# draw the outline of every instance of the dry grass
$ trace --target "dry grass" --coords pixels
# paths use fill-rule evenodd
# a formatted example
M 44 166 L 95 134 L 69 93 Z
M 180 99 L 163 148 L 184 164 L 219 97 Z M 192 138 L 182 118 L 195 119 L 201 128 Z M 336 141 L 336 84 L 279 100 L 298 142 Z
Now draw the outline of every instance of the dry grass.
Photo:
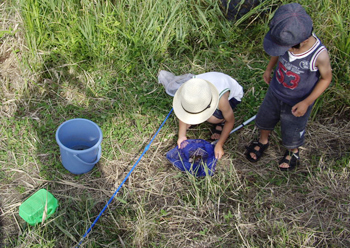
M 251 164 L 243 158 L 244 147 L 255 135 L 249 128 L 240 131 L 232 136 L 227 146 L 227 154 L 219 163 L 214 177 L 210 178 L 196 179 L 182 174 L 167 162 L 164 155 L 174 144 L 173 140 L 164 141 L 165 135 L 161 133 L 117 196 L 96 227 L 84 242 L 85 247 L 90 247 L 95 241 L 102 246 L 97 237 L 101 235 L 110 240 L 109 234 L 103 232 L 107 224 L 114 232 L 115 240 L 107 243 L 109 247 L 151 247 L 155 245 L 162 247 L 231 247 L 234 243 L 241 247 L 348 247 L 350 234 L 349 197 L 349 163 L 336 165 L 338 160 L 346 153 L 349 146 L 350 127 L 349 122 L 339 121 L 339 126 L 330 123 L 310 122 L 307 142 L 301 153 L 303 162 L 296 172 L 286 174 L 278 171 L 276 162 L 282 153 L 278 136 L 273 134 L 272 145 L 259 164 Z M 1 170 L 9 179 L 1 183 L 2 212 L 1 219 L 3 224 L 2 231 L 7 238 L 26 233 L 19 247 L 25 247 L 29 244 L 42 242 L 39 234 L 49 226 L 57 227 L 55 232 L 61 232 L 59 241 L 55 243 L 59 248 L 75 244 L 81 235 L 81 225 L 88 227 L 97 215 L 131 167 L 133 154 L 115 145 L 116 159 L 110 160 L 103 158 L 95 170 L 78 178 L 68 173 L 59 173 L 58 180 L 45 180 L 39 174 L 38 169 L 30 170 L 31 164 L 18 165 L 18 169 L 6 167 Z M 42 226 L 28 230 L 18 215 L 18 207 L 25 197 L 39 188 L 48 188 L 59 199 L 60 208 L 55 217 Z M 172 129 L 168 126 L 163 128 L 165 133 Z M 106 139 L 114 139 L 107 135 Z
M 0 13 L 2 13 L 0 21 L 0 30 L 9 30 L 11 27 L 13 30 L 13 35 L 8 34 L 4 34 L 4 37 L 0 41 L 0 72 L 1 88 L 0 95 L 2 102 L 0 109 L 2 117 L 10 117 L 15 113 L 17 104 L 16 103 L 16 92 L 20 93 L 24 91 L 26 85 L 24 79 L 23 74 L 21 67 L 18 63 L 20 59 L 21 54 L 13 51 L 21 50 L 25 49 L 24 46 L 24 41 L 20 31 L 19 33 L 20 17 L 18 12 L 11 13 L 5 12 L 5 2 L 0 5 Z

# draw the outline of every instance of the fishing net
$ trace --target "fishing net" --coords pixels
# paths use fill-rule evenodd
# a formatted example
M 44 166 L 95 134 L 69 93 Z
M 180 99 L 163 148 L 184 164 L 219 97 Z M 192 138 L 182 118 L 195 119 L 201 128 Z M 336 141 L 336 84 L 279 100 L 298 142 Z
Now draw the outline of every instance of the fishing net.
M 158 83 L 163 85 L 165 88 L 167 94 L 171 96 L 174 96 L 176 92 L 181 85 L 195 76 L 194 74 L 190 74 L 190 73 L 182 75 L 177 76 L 174 74 L 170 72 L 163 70 L 161 70 L 158 74 Z
M 216 160 L 214 152 L 214 146 L 210 143 L 202 139 L 190 139 L 182 142 L 179 150 L 178 145 L 166 154 L 167 159 L 176 167 L 182 171 L 186 171 L 193 175 L 197 177 L 202 177 L 208 175 L 212 176 L 214 173 L 217 160 Z

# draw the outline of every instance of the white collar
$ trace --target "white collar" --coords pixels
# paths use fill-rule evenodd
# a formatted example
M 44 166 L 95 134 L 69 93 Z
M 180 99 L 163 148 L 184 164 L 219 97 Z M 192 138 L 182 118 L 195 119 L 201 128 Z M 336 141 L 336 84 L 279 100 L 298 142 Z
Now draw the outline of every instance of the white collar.
M 320 41 L 317 36 L 313 33 L 312 34 L 314 38 L 315 36 L 316 41 L 311 48 L 304 52 L 300 54 L 295 54 L 289 51 L 288 52 L 289 57 L 289 61 L 292 62 L 298 59 L 300 59 L 304 58 L 314 51 L 319 45 L 320 43 Z

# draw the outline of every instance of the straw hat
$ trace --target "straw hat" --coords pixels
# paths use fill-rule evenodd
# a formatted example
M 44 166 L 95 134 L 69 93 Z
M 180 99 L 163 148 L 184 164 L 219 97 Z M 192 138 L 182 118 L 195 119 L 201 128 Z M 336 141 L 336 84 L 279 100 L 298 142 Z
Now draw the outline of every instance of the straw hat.
M 184 83 L 181 87 L 177 90 L 173 100 L 173 108 L 176 115 L 180 120 L 187 124 L 195 125 L 203 122 L 210 118 L 216 109 L 218 105 L 219 96 L 218 91 L 215 86 L 211 83 L 205 80 L 197 78 L 193 78 Z

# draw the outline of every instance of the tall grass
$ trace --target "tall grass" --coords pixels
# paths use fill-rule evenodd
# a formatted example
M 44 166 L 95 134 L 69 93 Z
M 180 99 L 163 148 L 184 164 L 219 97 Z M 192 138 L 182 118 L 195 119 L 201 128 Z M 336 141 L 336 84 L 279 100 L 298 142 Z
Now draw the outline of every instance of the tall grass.
M 110 73 L 101 72 L 102 83 L 90 86 L 95 93 L 113 90 L 109 82 L 126 75 L 137 73 L 143 68 L 147 68 L 151 74 L 156 75 L 155 67 L 175 57 L 182 58 L 190 55 L 195 61 L 203 56 L 208 60 L 215 61 L 222 61 L 228 56 L 232 57 L 237 49 L 255 53 L 257 56 L 266 57 L 261 46 L 261 42 L 274 9 L 281 2 L 277 1 L 265 1 L 243 17 L 233 25 L 225 20 L 220 9 L 220 1 L 209 0 L 203 1 L 176 1 L 172 0 L 162 1 L 70 1 L 30 0 L 20 2 L 26 33 L 27 43 L 33 55 L 30 59 L 30 66 L 36 71 L 41 70 L 43 63 L 48 68 L 65 65 L 75 65 L 88 72 L 95 72 L 98 67 L 100 71 L 109 69 Z M 332 57 L 332 67 L 340 73 L 335 73 L 334 81 L 337 86 L 341 81 L 349 82 L 349 67 L 346 62 L 349 58 L 349 24 L 346 5 L 345 1 L 329 2 L 325 1 L 311 4 L 307 1 L 301 2 L 313 18 L 315 29 L 329 49 Z M 323 105 L 318 100 L 315 109 L 321 109 Z M 340 83 L 340 88 L 348 88 L 347 84 Z M 347 98 L 340 98 L 340 102 L 347 101 Z M 174 68 L 173 70 L 181 74 L 181 70 Z M 332 94 L 330 98 L 342 96 Z M 345 79 L 338 81 L 338 75 Z M 259 16 L 268 18 L 262 20 Z
M 93 1 L 64 1 L 32 0 L 28 1 L 21 1 L 21 7 L 25 22 L 26 32 L 31 51 L 36 51 L 40 50 L 48 53 L 49 57 L 57 56 L 56 60 L 62 57 L 70 62 L 75 62 L 88 61 L 92 63 L 108 63 L 113 64 L 115 68 L 128 72 L 139 63 L 147 66 L 154 61 L 158 61 L 169 53 L 169 49 L 176 47 L 176 51 L 180 50 L 187 51 L 195 46 L 200 47 L 204 46 L 208 47 L 212 45 L 220 33 L 224 22 L 213 21 L 213 15 L 220 14 L 217 1 L 209 1 L 204 4 L 199 1 L 176 1 L 172 0 L 162 1 Z
M 269 58 L 262 49 L 262 40 L 275 9 L 280 4 L 290 2 L 268 0 L 235 23 L 226 21 L 220 9 L 220 1 L 212 0 L 177 1 L 173 0 L 112 0 L 103 1 L 71 0 L 9 0 L 1 3 L 0 62 L 1 95 L 0 135 L 0 226 L 5 247 L 72 247 L 77 243 L 128 172 L 145 145 L 170 109 L 172 99 L 157 82 L 157 73 L 161 68 L 179 74 L 221 71 L 231 75 L 244 86 L 245 96 L 235 114 L 238 123 L 254 115 L 268 88 L 261 78 Z M 256 167 L 244 159 L 244 145 L 253 139 L 255 129 L 252 125 L 232 135 L 225 145 L 226 156 L 218 163 L 214 177 L 196 178 L 179 172 L 169 164 L 163 155 L 176 145 L 177 121 L 175 117 L 170 118 L 145 156 L 84 242 L 84 247 L 349 247 L 349 153 L 350 127 L 347 119 L 349 108 L 348 24 L 349 12 L 346 0 L 313 2 L 302 0 L 303 4 L 314 20 L 315 30 L 330 51 L 334 75 L 334 85 L 320 99 L 314 108 L 323 123 L 311 122 L 306 147 L 302 149 L 303 165 L 296 173 L 284 174 L 277 171 L 275 162 L 282 153 L 279 136 L 273 133 L 267 154 Z M 57 127 L 65 120 L 78 117 L 86 118 L 96 122 L 103 129 L 102 158 L 91 172 L 80 176 L 68 173 L 61 164 L 59 150 L 53 136 Z M 39 188 L 46 188 L 58 198 L 60 206 L 56 214 L 42 225 L 28 226 L 18 215 L 18 205 Z M 189 138 L 208 138 L 209 126 L 203 124 L 188 132 Z M 328 113 L 338 113 L 342 118 L 330 120 Z
M 314 111 L 314 114 L 321 112 L 333 115 L 336 113 L 344 114 L 344 107 L 350 104 L 348 96 L 350 92 L 350 67 L 346 61 L 349 61 L 350 57 L 350 31 L 348 2 L 340 0 L 342 1 L 322 1 L 311 3 L 307 1 L 302 1 L 305 5 L 313 20 L 316 34 L 320 37 L 322 41 L 326 46 L 329 52 L 331 59 L 331 64 L 333 71 L 333 78 L 331 86 L 326 92 L 323 97 L 317 100 Z

